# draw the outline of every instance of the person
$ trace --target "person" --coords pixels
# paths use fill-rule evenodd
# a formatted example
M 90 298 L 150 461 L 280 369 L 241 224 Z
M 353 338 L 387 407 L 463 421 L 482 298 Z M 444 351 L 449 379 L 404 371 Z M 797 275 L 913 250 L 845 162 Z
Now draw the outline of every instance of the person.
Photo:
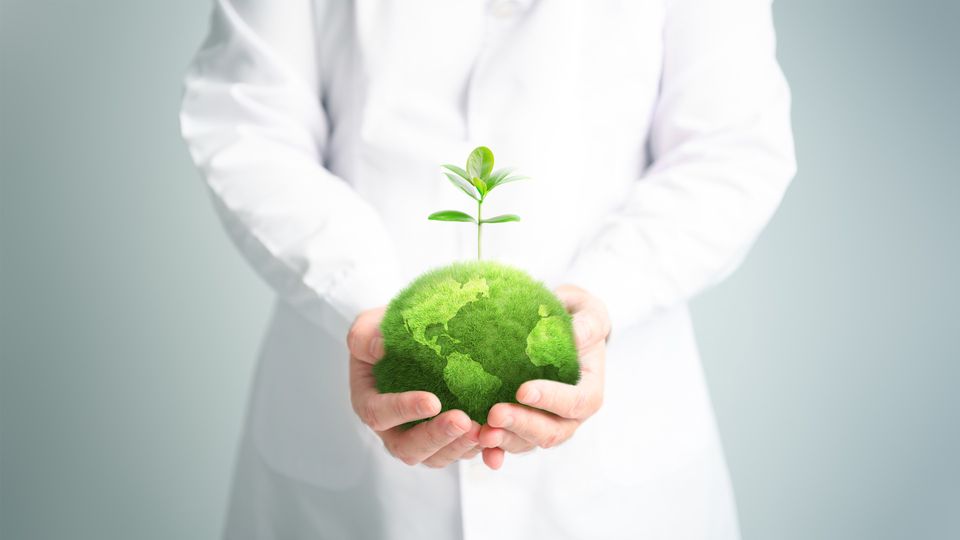
M 622 538 L 731 539 L 739 536 L 734 499 L 686 305 L 690 298 L 736 268 L 778 205 L 795 171 L 788 87 L 777 63 L 769 0 L 558 1 L 216 0 L 210 30 L 185 79 L 181 130 L 231 239 L 278 296 L 262 348 L 240 446 L 224 535 L 228 538 L 340 538 L 403 539 Z M 525 220 L 485 232 L 486 257 L 521 268 L 556 290 L 573 315 L 583 377 L 577 386 L 530 380 L 518 390 L 517 403 L 497 404 L 481 427 L 456 409 L 437 414 L 442 404 L 430 393 L 378 394 L 369 371 L 384 350 L 378 326 L 386 302 L 422 271 L 473 256 L 476 241 L 470 228 L 436 224 L 425 217 L 437 209 L 462 207 L 461 195 L 442 178 L 439 164 L 459 161 L 478 145 L 490 146 L 501 164 L 516 165 L 533 180 L 512 184 L 487 203 L 490 213 L 518 212 Z M 397 427 L 413 419 L 430 419 L 411 430 Z

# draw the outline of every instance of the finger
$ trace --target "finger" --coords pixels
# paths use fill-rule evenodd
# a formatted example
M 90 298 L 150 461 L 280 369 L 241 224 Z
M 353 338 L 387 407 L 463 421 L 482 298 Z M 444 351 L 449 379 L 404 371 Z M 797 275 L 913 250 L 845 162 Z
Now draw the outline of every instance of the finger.
M 505 452 L 509 454 L 523 454 L 532 450 L 538 446 L 535 443 L 527 440 L 510 431 L 504 430 L 500 430 L 500 444 L 497 445 Z
M 444 447 L 422 462 L 427 466 L 433 468 L 440 468 L 445 467 L 456 461 L 465 457 L 467 453 L 476 450 L 477 452 L 479 433 L 482 426 L 474 422 L 471 428 L 468 432 Z
M 347 335 L 347 344 L 352 356 L 371 364 L 379 360 L 384 355 L 383 337 L 379 327 L 385 311 L 385 306 L 360 313 L 354 321 Z
M 379 394 L 376 385 L 376 380 L 372 370 L 372 364 L 362 361 L 351 354 L 349 358 L 349 379 L 351 403 L 356 414 L 363 419 L 365 423 L 370 424 L 368 412 L 366 409 L 367 403 L 371 396 Z
M 488 425 L 483 427 L 480 437 L 481 441 L 480 446 L 487 448 L 500 448 L 507 452 L 517 454 L 527 452 L 535 448 L 536 444 L 531 441 L 526 440 L 511 432 L 500 428 L 493 428 Z
M 573 285 L 563 284 L 555 288 L 554 293 L 564 304 L 567 310 L 572 313 L 581 310 L 592 298 L 590 294 L 582 288 Z
M 578 349 L 578 361 L 580 368 L 581 378 L 587 374 L 595 374 L 602 377 L 605 366 L 605 362 L 606 346 L 605 342 L 599 341 L 590 346 Z
M 464 454 L 461 458 L 463 460 L 468 460 L 472 459 L 484 449 L 480 445 L 476 445 L 473 449 Z
M 483 456 L 483 461 L 490 469 L 497 470 L 502 466 L 504 459 L 504 451 L 499 448 L 486 448 L 482 450 Z
M 605 341 L 610 331 L 609 317 L 606 308 L 603 303 L 579 287 L 563 285 L 555 290 L 556 295 L 564 304 L 566 308 L 572 315 L 574 331 L 577 347 L 581 350 L 601 341 Z
M 521 385 L 517 392 L 517 400 L 523 404 L 550 412 L 564 418 L 579 420 L 583 420 L 594 414 L 601 407 L 603 400 L 603 394 L 602 375 L 584 371 L 580 381 L 576 386 L 548 380 L 539 380 L 529 381 Z
M 503 434 L 504 430 L 500 428 L 494 428 L 488 424 L 483 426 L 480 432 L 478 442 L 481 447 L 486 448 L 494 448 L 499 447 L 503 439 Z
M 438 414 L 442 408 L 439 400 L 434 394 L 423 391 L 413 391 L 398 393 L 377 393 L 375 388 L 358 390 L 353 400 L 355 411 L 364 423 L 376 432 L 383 432 L 405 423 L 432 417 Z
M 423 391 L 414 391 L 399 393 L 380 394 L 376 387 L 376 382 L 372 372 L 372 365 L 362 361 L 351 355 L 350 360 L 350 395 L 353 409 L 363 422 L 375 431 L 384 431 L 403 423 L 432 417 L 439 413 L 441 408 L 439 400 L 434 394 Z
M 417 425 L 407 430 L 396 428 L 380 434 L 388 450 L 396 457 L 408 465 L 414 465 L 420 463 L 467 432 L 471 426 L 469 417 L 461 410 L 450 410 L 429 421 Z
M 536 448 L 536 444 L 530 441 L 524 439 L 509 431 L 504 431 L 503 435 L 503 439 L 499 447 L 508 453 L 515 454 L 520 454 L 530 452 Z
M 519 405 L 504 403 L 500 403 L 491 408 L 488 418 L 488 424 L 493 427 L 502 429 L 514 434 L 520 438 L 542 448 L 548 448 L 553 447 L 567 440 L 574 432 L 579 425 L 579 421 L 561 417 L 551 413 Z

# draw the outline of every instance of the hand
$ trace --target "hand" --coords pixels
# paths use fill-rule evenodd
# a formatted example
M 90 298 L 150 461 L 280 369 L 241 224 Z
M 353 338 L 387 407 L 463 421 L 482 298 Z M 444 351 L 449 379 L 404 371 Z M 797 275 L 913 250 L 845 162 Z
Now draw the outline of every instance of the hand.
M 347 343 L 350 353 L 350 392 L 354 411 L 383 441 L 386 448 L 392 455 L 409 465 L 423 464 L 435 468 L 445 467 L 459 459 L 469 459 L 481 451 L 478 445 L 480 426 L 459 410 L 450 410 L 408 429 L 400 426 L 408 422 L 433 417 L 441 411 L 440 400 L 432 393 L 421 391 L 382 394 L 377 391 L 372 367 L 384 354 L 383 338 L 379 328 L 385 307 L 366 311 L 358 315 L 347 335 Z
M 527 381 L 519 387 L 515 398 L 523 405 L 508 403 L 495 404 L 488 413 L 487 424 L 482 427 L 479 438 L 483 451 L 483 460 L 491 469 L 498 469 L 504 461 L 504 452 L 521 453 L 538 447 L 547 448 L 555 446 L 569 439 L 580 425 L 601 407 L 603 399 L 606 338 L 610 331 L 610 322 L 604 304 L 581 288 L 564 284 L 554 291 L 572 315 L 576 342 L 581 370 L 581 379 L 576 386 L 548 380 Z

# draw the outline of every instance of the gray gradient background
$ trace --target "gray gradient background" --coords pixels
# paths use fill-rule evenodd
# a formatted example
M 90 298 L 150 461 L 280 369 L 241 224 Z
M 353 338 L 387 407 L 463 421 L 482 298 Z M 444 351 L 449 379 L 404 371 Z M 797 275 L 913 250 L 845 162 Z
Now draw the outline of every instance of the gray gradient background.
M 208 539 L 218 535 L 249 378 L 271 295 L 228 244 L 177 134 L 180 76 L 205 32 L 209 2 L 195 0 L 133 1 L 0 0 L 0 312 L 2 317 L 0 391 L 0 536 L 4 539 Z M 960 539 L 960 293 L 960 172 L 957 98 L 960 94 L 960 1 L 780 0 L 775 6 L 782 64 L 792 85 L 800 172 L 781 210 L 739 273 L 694 303 L 698 333 L 737 492 L 745 539 Z

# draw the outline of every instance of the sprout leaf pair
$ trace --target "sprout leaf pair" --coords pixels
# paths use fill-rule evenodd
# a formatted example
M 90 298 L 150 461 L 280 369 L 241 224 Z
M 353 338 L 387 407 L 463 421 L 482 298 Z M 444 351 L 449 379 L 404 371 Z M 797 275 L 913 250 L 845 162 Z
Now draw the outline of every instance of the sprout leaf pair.
M 493 171 L 494 157 L 490 149 L 484 146 L 480 146 L 473 150 L 468 157 L 465 169 L 454 165 L 447 164 L 443 165 L 445 175 L 453 185 L 477 202 L 477 213 L 476 217 L 460 211 L 452 210 L 447 210 L 436 212 L 427 217 L 431 220 L 459 222 L 471 222 L 477 224 L 477 259 L 481 259 L 481 241 L 482 225 L 487 224 L 511 222 L 520 220 L 519 216 L 512 214 L 506 214 L 484 219 L 482 217 L 482 205 L 487 195 L 494 189 L 500 185 L 520 180 L 527 179 L 527 177 L 513 174 L 513 168 L 504 168 Z

